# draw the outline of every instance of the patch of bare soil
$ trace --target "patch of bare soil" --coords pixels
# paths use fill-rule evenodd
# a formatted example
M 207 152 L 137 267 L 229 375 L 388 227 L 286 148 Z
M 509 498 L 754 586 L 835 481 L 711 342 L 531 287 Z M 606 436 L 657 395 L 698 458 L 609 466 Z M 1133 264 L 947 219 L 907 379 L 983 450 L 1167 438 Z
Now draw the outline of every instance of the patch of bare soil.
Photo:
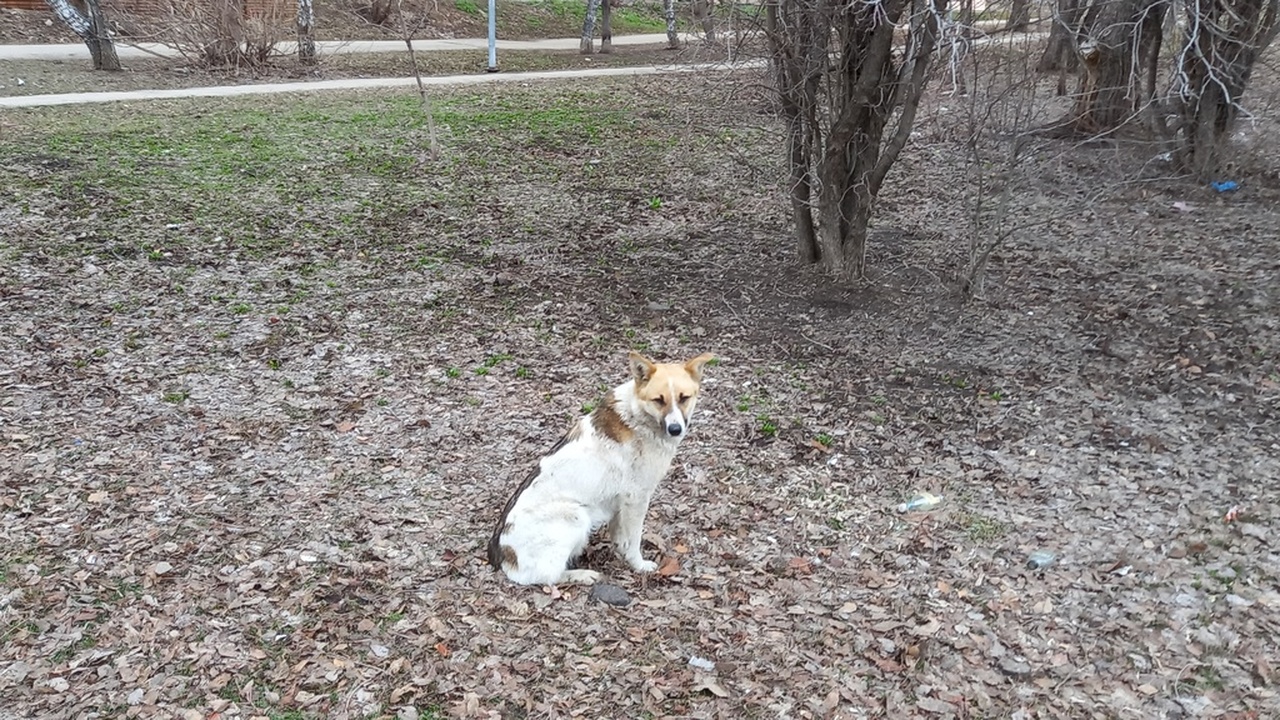
M 15 119 L 1 174 L 0 273 L 0 383 L 0 689 L 10 711 L 38 717 L 761 717 L 1263 718 L 1279 713 L 1280 562 L 1275 481 L 1280 471 L 1279 187 L 1248 167 L 1228 196 L 1144 169 L 1158 147 L 1034 145 L 1023 158 L 1011 218 L 1028 226 L 997 251 L 981 299 L 962 303 L 955 290 L 977 194 L 956 96 L 932 96 L 878 214 L 869 284 L 846 289 L 792 263 L 775 119 L 762 112 L 760 78 L 719 76 L 497 88 L 441 103 L 445 156 L 431 159 L 400 95 L 313 98 L 266 113 L 250 103 L 157 103 L 153 119 L 94 118 L 94 131 L 40 110 Z M 591 601 L 583 588 L 514 588 L 484 564 L 484 543 L 506 496 L 586 402 L 623 377 L 628 346 L 665 358 L 719 352 L 689 437 L 648 518 L 646 554 L 666 561 L 664 574 L 637 577 L 598 543 L 586 560 L 638 600 L 622 610 Z M 920 490 L 945 497 L 934 511 L 901 514 L 894 508 Z M 89 180 L 128 158 L 136 180 L 115 185 Z M 1261 118 L 1254 132 L 1274 139 L 1276 124 Z M 183 148 L 213 138 L 231 150 Z M 286 151 L 304 137 L 305 161 Z M 93 154 L 69 151 L 96 136 Z M 217 193 L 234 176 L 234 201 Z

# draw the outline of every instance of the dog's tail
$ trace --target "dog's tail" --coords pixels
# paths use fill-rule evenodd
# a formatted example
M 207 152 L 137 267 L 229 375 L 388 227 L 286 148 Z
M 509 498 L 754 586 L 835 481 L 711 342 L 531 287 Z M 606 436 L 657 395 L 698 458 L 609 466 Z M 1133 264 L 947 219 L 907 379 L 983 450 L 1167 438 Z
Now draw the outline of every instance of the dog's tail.
M 500 547 L 500 537 L 505 518 L 505 512 L 498 526 L 494 530 L 489 541 L 487 549 L 487 557 L 489 562 L 494 569 L 500 570 L 502 558 Z

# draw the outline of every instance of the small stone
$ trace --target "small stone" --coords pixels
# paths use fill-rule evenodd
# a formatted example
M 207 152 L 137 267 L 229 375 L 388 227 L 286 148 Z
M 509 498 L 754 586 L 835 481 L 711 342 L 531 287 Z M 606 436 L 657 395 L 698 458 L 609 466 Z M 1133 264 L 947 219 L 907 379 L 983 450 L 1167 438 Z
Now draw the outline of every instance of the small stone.
M 1037 550 L 1029 554 L 1026 564 L 1026 568 L 1030 570 L 1037 570 L 1046 568 L 1056 560 L 1055 554 L 1049 551 L 1041 550 Z
M 163 575 L 170 572 L 173 568 L 169 562 L 161 561 L 153 565 L 152 570 L 155 575 Z
M 632 601 L 627 592 L 620 587 L 610 584 L 594 584 L 590 593 L 590 597 L 595 600 L 607 604 L 622 607 L 629 605 Z
M 130 692 L 125 701 L 130 705 L 137 705 L 141 704 L 144 698 L 145 694 L 144 690 L 141 688 L 137 688 Z
M 1008 676 L 1016 678 L 1025 678 L 1031 675 L 1032 669 L 1030 665 L 1021 658 L 1014 656 L 1006 656 L 1001 659 L 999 663 L 999 669 Z
M 1168 557 L 1174 559 L 1180 559 L 1186 557 L 1187 553 L 1187 548 L 1180 543 L 1175 543 L 1169 550 L 1167 554 Z

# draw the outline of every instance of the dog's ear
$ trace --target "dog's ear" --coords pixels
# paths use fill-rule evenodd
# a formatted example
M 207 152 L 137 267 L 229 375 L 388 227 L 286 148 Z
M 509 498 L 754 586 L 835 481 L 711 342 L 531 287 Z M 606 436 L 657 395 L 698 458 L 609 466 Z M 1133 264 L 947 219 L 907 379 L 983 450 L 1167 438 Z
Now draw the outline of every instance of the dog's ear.
M 637 385 L 643 385 L 653 374 L 656 368 L 654 362 L 648 358 L 632 350 L 628 355 L 629 364 Z
M 709 362 L 715 359 L 715 355 L 711 353 L 704 353 L 696 357 L 687 361 L 684 366 L 686 370 L 696 381 L 701 382 L 705 365 Z

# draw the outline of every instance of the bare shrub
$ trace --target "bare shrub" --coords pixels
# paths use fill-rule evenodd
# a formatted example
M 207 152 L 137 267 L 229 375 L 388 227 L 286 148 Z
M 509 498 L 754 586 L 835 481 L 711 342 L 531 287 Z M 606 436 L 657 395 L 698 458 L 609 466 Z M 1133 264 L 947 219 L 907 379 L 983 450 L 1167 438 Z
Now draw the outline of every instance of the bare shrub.
M 380 26 L 387 25 L 394 15 L 398 4 L 396 0 L 347 0 L 344 4 L 344 9 L 371 24 Z
M 279 2 L 270 4 L 264 12 L 246 16 L 244 0 L 168 0 L 168 25 L 162 31 L 162 41 L 177 49 L 188 61 L 207 67 L 258 67 L 265 63 L 277 53 L 276 46 L 296 28 L 296 9 L 290 4 Z

